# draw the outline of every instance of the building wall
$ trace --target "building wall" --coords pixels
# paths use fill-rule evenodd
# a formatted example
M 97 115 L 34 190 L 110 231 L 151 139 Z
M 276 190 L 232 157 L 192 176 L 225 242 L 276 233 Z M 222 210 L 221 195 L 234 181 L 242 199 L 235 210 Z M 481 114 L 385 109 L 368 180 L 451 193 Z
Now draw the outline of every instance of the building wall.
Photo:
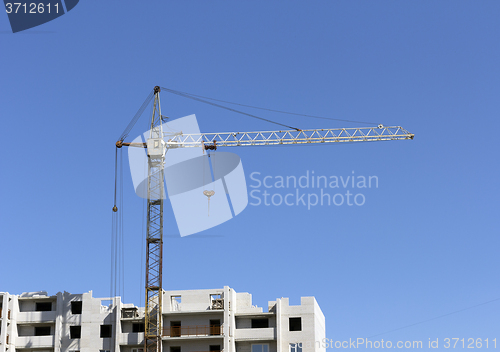
M 321 345 L 321 342 L 325 336 L 324 317 L 314 297 L 301 297 L 301 305 L 295 306 L 289 306 L 289 298 L 282 298 L 277 300 L 278 337 L 280 337 L 278 341 L 278 352 L 286 352 L 290 350 L 290 343 L 300 343 L 302 347 L 302 352 L 325 352 Z M 290 326 L 290 318 L 301 318 L 301 331 L 291 331 Z
M 7 335 L 9 335 L 8 326 L 8 314 L 9 306 L 8 308 L 9 295 L 6 293 L 0 293 L 0 306 L 1 304 L 0 311 L 0 352 L 5 352 L 7 339 Z
M 264 312 L 263 308 L 252 305 L 252 296 L 248 293 L 238 293 L 227 286 L 221 289 L 173 291 L 163 291 L 163 327 L 167 330 L 162 339 L 163 352 L 170 352 L 171 347 L 180 347 L 182 352 L 207 352 L 218 347 L 225 352 L 252 352 L 252 345 L 266 345 L 267 352 L 290 352 L 290 343 L 303 343 L 302 352 L 323 352 L 319 347 L 314 347 L 314 341 L 321 341 L 325 336 L 325 318 L 314 297 L 302 297 L 300 306 L 290 306 L 286 297 L 268 303 L 268 312 Z M 144 324 L 144 308 L 122 303 L 120 297 L 111 298 L 94 298 L 91 291 L 83 294 L 58 293 L 52 297 L 43 292 L 25 293 L 21 295 L 12 295 L 0 292 L 0 302 L 2 310 L 0 317 L 0 352 L 98 352 L 102 351 L 139 352 L 136 348 L 142 348 L 144 341 L 144 332 L 133 332 L 134 324 Z M 302 324 L 301 331 L 289 331 L 289 317 L 300 317 Z M 170 322 L 181 322 L 182 336 L 170 336 Z M 252 328 L 252 319 L 268 319 L 268 327 Z M 222 326 L 220 335 L 209 328 L 211 320 L 219 320 Z M 101 325 L 111 325 L 111 337 L 101 337 Z M 37 311 L 37 303 L 50 303 L 50 311 Z M 71 338 L 72 327 L 80 328 L 81 338 Z M 72 302 L 81 302 L 81 312 L 72 312 Z M 42 332 L 48 332 L 48 336 L 34 336 Z M 180 303 L 171 298 L 180 296 Z M 142 325 L 134 325 L 137 329 Z

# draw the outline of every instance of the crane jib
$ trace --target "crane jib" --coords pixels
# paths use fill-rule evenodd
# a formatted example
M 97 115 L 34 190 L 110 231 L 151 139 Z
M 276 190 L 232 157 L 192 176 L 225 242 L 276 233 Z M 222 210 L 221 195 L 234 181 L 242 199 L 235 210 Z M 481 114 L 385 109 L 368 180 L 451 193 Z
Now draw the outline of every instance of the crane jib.
M 301 130 L 249 132 L 233 132 L 213 133 L 191 134 L 177 134 L 173 136 L 164 133 L 167 148 L 203 147 L 206 149 L 216 149 L 216 147 L 235 146 L 248 146 L 269 145 L 292 144 L 321 143 L 348 142 L 379 141 L 413 139 L 415 135 L 399 126 L 391 126 L 389 127 L 381 127 L 329 129 Z M 215 147 L 205 145 L 208 143 L 213 143 Z
M 384 141 L 413 139 L 414 135 L 403 128 L 399 126 L 379 127 L 357 128 L 327 129 L 316 129 L 296 131 L 295 130 L 277 131 L 237 132 L 206 133 L 198 134 L 186 134 L 178 133 L 174 135 L 167 133 L 163 133 L 163 139 L 156 138 L 148 140 L 148 143 L 126 143 L 122 141 L 118 141 L 115 145 L 119 148 L 125 146 L 145 148 L 156 139 L 165 149 L 174 148 L 201 147 L 206 150 L 215 150 L 219 147 L 240 146 L 253 146 L 320 143 L 353 142 Z

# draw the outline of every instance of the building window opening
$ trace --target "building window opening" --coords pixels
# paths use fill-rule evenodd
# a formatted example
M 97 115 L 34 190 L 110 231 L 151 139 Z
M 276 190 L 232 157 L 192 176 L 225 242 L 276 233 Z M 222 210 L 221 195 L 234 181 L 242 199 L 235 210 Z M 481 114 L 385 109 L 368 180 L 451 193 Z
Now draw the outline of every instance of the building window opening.
M 301 317 L 293 317 L 289 318 L 289 331 L 301 331 Z
M 302 343 L 290 343 L 290 352 L 302 352 Z
M 82 301 L 72 301 L 71 304 L 71 313 L 74 314 L 82 314 Z
M 182 300 L 181 296 L 171 296 L 171 302 L 172 310 L 177 311 L 175 310 L 180 310 L 181 305 L 182 301 Z
M 112 325 L 101 325 L 100 330 L 100 337 L 103 338 L 108 338 L 112 337 Z
M 181 352 L 181 347 L 179 346 L 171 346 L 170 348 L 170 352 Z
M 221 335 L 221 323 L 220 319 L 216 319 L 218 320 L 210 320 L 210 335 Z
M 70 338 L 73 339 L 77 339 L 81 338 L 81 326 L 70 326 Z
M 220 352 L 221 350 L 221 346 L 219 345 L 210 345 L 209 347 L 209 351 L 212 352 Z
M 137 307 L 133 307 L 135 308 L 122 308 L 122 318 L 135 318 L 139 317 L 138 310 L 137 312 Z
M 251 320 L 251 327 L 254 328 L 268 328 L 269 326 L 269 319 L 267 318 L 257 318 Z
M 211 309 L 224 309 L 224 301 L 222 297 L 222 294 L 218 293 L 219 294 L 211 294 L 210 297 L 211 305 Z
M 35 326 L 34 336 L 47 336 L 51 335 L 51 327 L 49 326 L 37 326 L 36 328 Z
M 252 344 L 251 348 L 251 352 L 269 352 L 269 345 L 267 344 Z
M 173 337 L 180 337 L 181 335 L 181 322 L 179 321 L 171 321 L 170 324 L 170 336 Z
M 135 333 L 140 333 L 145 332 L 145 324 L 143 323 L 133 323 L 132 328 L 132 332 Z
M 35 310 L 38 311 L 51 311 L 52 309 L 52 302 L 36 302 L 36 305 Z

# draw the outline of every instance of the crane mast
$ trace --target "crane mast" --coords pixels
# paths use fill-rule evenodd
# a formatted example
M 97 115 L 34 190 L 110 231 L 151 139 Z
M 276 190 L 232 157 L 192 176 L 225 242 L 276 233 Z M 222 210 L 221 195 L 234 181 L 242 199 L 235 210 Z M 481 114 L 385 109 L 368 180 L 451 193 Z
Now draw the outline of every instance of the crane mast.
M 164 133 L 162 129 L 163 118 L 160 105 L 160 86 L 155 86 L 154 91 L 154 100 L 149 137 L 145 143 L 124 143 L 125 136 L 115 143 L 118 149 L 124 146 L 146 148 L 148 164 L 147 203 L 147 241 L 146 267 L 145 338 L 144 342 L 145 352 L 162 352 L 162 299 L 163 293 L 162 286 L 163 232 L 163 201 L 165 197 L 164 180 L 164 174 L 165 154 L 167 149 L 174 148 L 200 147 L 206 150 L 214 150 L 218 147 L 239 146 L 288 145 L 296 145 L 324 143 L 361 142 L 414 139 L 414 135 L 400 126 L 386 126 L 380 125 L 376 127 L 325 129 L 242 132 L 204 133 L 200 134 Z M 117 211 L 116 204 L 112 211 Z
M 149 139 L 147 140 L 148 148 L 147 228 L 146 240 L 147 252 L 146 256 L 145 315 L 145 352 L 162 352 L 162 279 L 163 237 L 163 224 L 164 172 L 165 151 L 163 139 L 161 107 L 160 106 L 160 87 L 156 86 L 154 90 L 154 102 L 150 133 Z

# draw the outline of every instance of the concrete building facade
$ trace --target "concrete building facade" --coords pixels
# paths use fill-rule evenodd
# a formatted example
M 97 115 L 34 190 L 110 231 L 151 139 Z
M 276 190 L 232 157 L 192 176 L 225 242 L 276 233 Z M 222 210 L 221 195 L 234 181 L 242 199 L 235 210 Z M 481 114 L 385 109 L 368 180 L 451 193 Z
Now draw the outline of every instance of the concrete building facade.
M 321 343 L 325 336 L 325 318 L 314 297 L 302 297 L 300 306 L 289 305 L 288 297 L 268 302 L 267 311 L 253 305 L 250 293 L 238 293 L 228 286 L 221 289 L 170 291 L 163 291 L 163 352 L 324 352 Z M 94 298 L 91 291 L 83 294 L 58 293 L 50 297 L 46 292 L 33 292 L 16 295 L 0 292 L 0 352 L 143 352 L 144 334 L 144 308 L 122 303 L 120 297 L 106 298 Z

